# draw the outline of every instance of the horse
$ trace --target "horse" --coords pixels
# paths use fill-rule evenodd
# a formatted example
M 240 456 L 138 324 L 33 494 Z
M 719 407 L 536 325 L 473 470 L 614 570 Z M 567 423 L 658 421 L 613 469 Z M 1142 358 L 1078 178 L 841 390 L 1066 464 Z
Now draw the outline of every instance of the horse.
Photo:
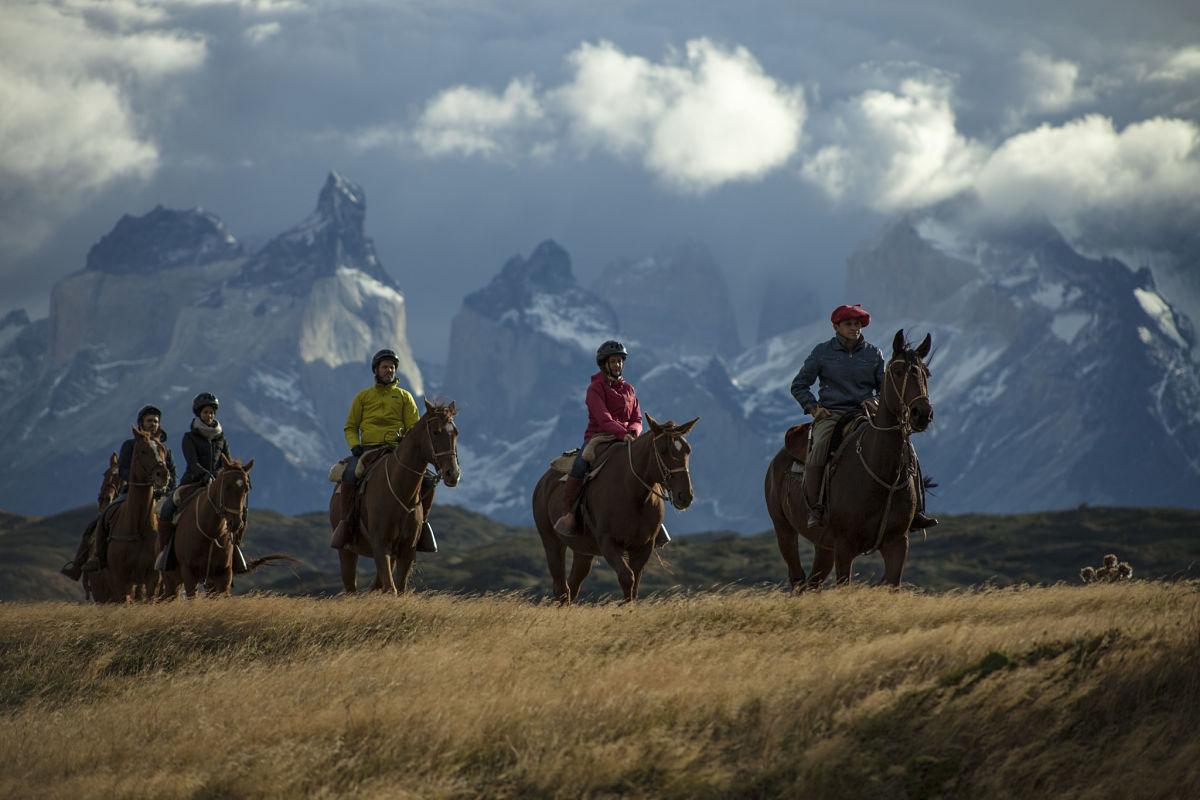
M 791 467 L 795 458 L 785 445 L 771 461 L 764 479 L 765 500 L 794 593 L 821 587 L 834 567 L 838 586 L 850 583 L 852 561 L 858 556 L 880 551 L 884 564 L 884 574 L 879 583 L 899 587 L 908 552 L 908 531 L 918 504 L 918 477 L 909 435 L 926 430 L 934 415 L 928 394 L 929 369 L 924 362 L 932 346 L 929 334 L 915 350 L 908 345 L 901 329 L 896 333 L 892 345 L 893 352 L 885 368 L 877 412 L 863 426 L 850 433 L 835 459 L 832 455 L 828 464 L 827 525 L 809 530 L 803 484 Z M 798 550 L 798 535 L 803 535 L 815 545 L 811 575 L 806 578 Z
M 360 482 L 358 494 L 358 528 L 349 549 L 338 549 L 341 577 L 347 594 L 357 592 L 357 565 L 359 556 L 374 558 L 377 572 L 371 589 L 397 594 L 406 592 L 409 578 L 415 562 L 417 541 L 432 499 L 432 492 L 422 497 L 422 485 L 426 466 L 432 464 L 441 480 L 449 487 L 457 485 L 460 475 L 456 446 L 458 431 L 453 419 L 456 413 L 455 403 L 433 404 L 425 400 L 426 411 L 399 443 L 377 460 Z M 341 517 L 339 494 L 335 487 L 329 508 L 330 529 L 335 529 Z
M 194 493 L 179 510 L 179 519 L 171 544 L 178 566 L 174 569 L 164 570 L 159 599 L 177 599 L 181 585 L 187 597 L 195 597 L 197 584 L 203 583 L 208 597 L 229 596 L 232 583 L 234 548 L 240 545 L 244 535 L 243 516 L 249 491 L 252 487 L 249 475 L 254 463 L 253 459 L 244 464 L 238 460 L 231 460 L 222 452 L 220 469 L 207 487 Z M 296 560 L 285 554 L 273 554 L 248 561 L 247 572 L 252 572 L 263 564 L 278 560 Z
M 107 567 L 99 572 L 90 582 L 98 602 L 100 594 L 107 591 L 109 602 L 130 602 L 135 599 L 152 600 L 158 583 L 158 574 L 154 569 L 157 522 L 153 513 L 154 491 L 164 489 L 168 481 L 168 473 L 165 462 L 165 446 L 145 432 L 133 427 L 134 439 L 126 500 L 114 507 L 110 506 L 103 514 L 98 534 L 108 539 Z M 95 591 L 100 583 L 106 584 L 99 594 Z
M 678 426 L 671 421 L 661 424 L 646 414 L 649 431 L 633 440 L 615 443 L 608 448 L 601 468 L 587 484 L 581 512 L 582 524 L 574 534 L 564 535 L 554 530 L 554 521 L 569 509 L 563 508 L 562 474 L 552 467 L 545 472 L 536 485 L 532 497 L 533 517 L 545 550 L 555 598 L 562 604 L 574 603 L 596 556 L 603 556 L 616 572 L 626 603 L 637 599 L 642 572 L 653 550 L 655 538 L 664 517 L 664 499 L 681 511 L 691 505 L 693 495 L 688 467 L 691 448 L 685 438 L 699 418 Z M 567 548 L 573 551 L 571 570 L 568 578 L 565 565 Z
M 104 588 L 92 586 L 91 573 L 82 573 L 82 566 L 91 554 L 95 543 L 95 530 L 102 512 L 120 492 L 124 485 L 124 479 L 120 477 L 118 467 L 119 461 L 118 456 L 115 452 L 110 455 L 109 465 L 102 476 L 102 481 L 97 500 L 97 515 L 86 527 L 81 537 L 79 546 L 73 559 L 65 564 L 60 571 L 73 580 L 82 580 L 85 591 L 85 598 L 96 598 L 95 589 L 98 588 L 103 595 Z M 96 602 L 105 602 L 106 598 Z

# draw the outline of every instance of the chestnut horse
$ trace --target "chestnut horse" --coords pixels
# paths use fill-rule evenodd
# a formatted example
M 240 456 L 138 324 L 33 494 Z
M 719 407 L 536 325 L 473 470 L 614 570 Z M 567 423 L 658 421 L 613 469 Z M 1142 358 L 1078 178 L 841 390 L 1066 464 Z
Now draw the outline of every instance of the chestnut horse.
M 90 579 L 97 602 L 106 590 L 109 603 L 136 600 L 152 601 L 158 582 L 158 574 L 154 569 L 157 522 L 153 513 L 154 491 L 167 486 L 168 474 L 165 462 L 165 446 L 146 432 L 133 428 L 134 439 L 126 500 L 114 507 L 110 507 L 101 515 L 103 531 L 97 530 L 98 535 L 106 535 L 108 540 L 107 567 Z M 105 589 L 95 591 L 102 582 Z
M 124 479 L 119 476 L 119 460 L 116 453 L 112 453 L 108 467 L 103 474 L 97 502 L 97 516 L 86 526 L 74 558 L 63 567 L 62 573 L 75 580 L 82 580 L 86 598 L 93 599 L 97 602 L 107 602 L 108 598 L 102 580 L 93 585 L 93 573 L 82 573 L 82 565 L 93 552 L 95 541 L 95 531 L 101 514 L 119 493 L 124 486 Z
M 539 480 L 532 495 L 533 516 L 545 550 L 556 599 L 563 604 L 574 602 L 596 556 L 603 556 L 616 572 L 626 602 L 636 600 L 642 573 L 653 550 L 655 538 L 664 517 L 664 499 L 682 511 L 692 503 L 693 495 L 688 466 L 691 449 L 685 438 L 699 419 L 676 426 L 672 420 L 661 424 L 646 413 L 649 430 L 634 440 L 614 443 L 607 449 L 605 466 L 587 483 L 578 532 L 567 536 L 554 530 L 554 521 L 564 513 L 562 474 L 551 467 Z M 573 551 L 570 575 L 566 575 L 565 561 L 567 548 Z
M 804 488 L 798 474 L 790 469 L 794 459 L 785 447 L 774 457 L 766 473 L 764 488 L 766 503 L 794 592 L 820 588 L 835 566 L 838 585 L 850 583 L 853 558 L 879 550 L 884 562 L 884 574 L 880 582 L 899 587 L 908 552 L 908 530 L 918 505 L 916 467 L 909 438 L 912 433 L 924 431 L 932 421 L 933 411 L 929 400 L 927 380 L 930 374 L 924 361 L 930 350 L 931 338 L 928 334 L 915 350 L 908 345 L 900 329 L 893 338 L 893 354 L 886 365 L 877 411 L 867 424 L 850 434 L 836 461 L 830 457 L 825 527 L 808 529 Z M 798 551 L 798 535 L 803 535 L 815 545 L 812 572 L 806 579 Z
M 421 493 L 426 466 L 432 464 L 447 486 L 456 486 L 460 477 L 456 446 L 458 431 L 453 420 L 456 411 L 455 404 L 432 404 L 425 399 L 426 411 L 407 433 L 401 442 L 374 463 L 359 485 L 358 529 L 353 539 L 351 550 L 338 550 L 341 575 L 346 593 L 355 593 L 357 589 L 357 566 L 359 556 L 374 558 L 376 566 L 376 575 L 372 588 L 394 594 L 405 592 L 415 560 L 417 542 L 425 516 Z M 341 517 L 338 491 L 335 487 L 329 510 L 330 527 L 335 529 Z
M 241 544 L 244 533 L 243 516 L 251 484 L 249 473 L 253 466 L 253 459 L 243 465 L 241 461 L 228 459 L 223 452 L 220 456 L 221 466 L 212 482 L 202 491 L 195 492 L 180 510 L 178 523 L 171 543 L 178 563 L 177 569 L 164 571 L 160 598 L 177 599 L 181 583 L 187 597 L 195 597 L 197 584 L 203 583 L 208 597 L 229 596 L 232 583 L 234 547 Z M 249 573 L 265 563 L 277 560 L 296 560 L 284 554 L 274 554 L 253 560 L 247 564 Z

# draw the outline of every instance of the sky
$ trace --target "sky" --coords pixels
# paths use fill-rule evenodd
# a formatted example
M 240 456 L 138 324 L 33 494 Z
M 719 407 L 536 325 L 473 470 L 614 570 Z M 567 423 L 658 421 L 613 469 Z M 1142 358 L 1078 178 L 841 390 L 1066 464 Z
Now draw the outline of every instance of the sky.
M 408 300 L 410 340 L 418 359 L 444 360 L 451 321 L 464 295 L 485 285 L 508 259 L 553 238 L 571 254 L 577 278 L 589 285 L 607 265 L 688 241 L 706 245 L 726 273 L 745 344 L 752 344 L 767 277 L 781 273 L 803 283 L 825 306 L 854 301 L 842 270 L 849 254 L 897 214 L 968 194 L 996 217 L 1040 213 L 1091 253 L 1170 253 L 1200 229 L 1200 12 L 1192 2 L 873 0 L 817 2 L 391 0 L 0 0 L 0 315 L 21 307 L 34 319 L 46 315 L 53 283 L 83 268 L 88 249 L 125 214 L 142 215 L 159 205 L 210 210 L 248 247 L 256 247 L 310 214 L 328 171 L 336 170 L 366 191 L 368 234 Z

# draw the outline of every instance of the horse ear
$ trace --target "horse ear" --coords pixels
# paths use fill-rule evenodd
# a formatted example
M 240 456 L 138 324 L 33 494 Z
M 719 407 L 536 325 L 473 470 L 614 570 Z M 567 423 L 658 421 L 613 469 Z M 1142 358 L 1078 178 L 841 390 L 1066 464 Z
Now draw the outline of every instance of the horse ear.
M 423 401 L 427 412 L 428 411 L 432 410 L 434 406 L 431 404 L 427 398 L 423 396 Z
M 220 453 L 220 460 L 223 466 L 227 467 L 232 464 L 231 460 L 228 458 L 224 452 Z
M 131 426 L 131 429 L 135 437 L 139 436 L 143 436 L 146 434 L 134 426 Z
M 648 425 L 656 432 L 660 430 L 661 426 L 648 412 L 644 412 Z
M 681 435 L 687 435 L 698 421 L 699 417 L 696 418 L 678 427 L 677 432 Z
M 250 459 L 250 461 L 246 463 L 243 467 L 243 471 L 247 473 L 250 471 L 254 463 L 254 459 Z
M 931 348 L 931 334 L 928 333 L 916 350 L 916 353 L 921 360 L 924 361 L 929 353 Z
M 892 343 L 893 349 L 893 358 L 897 358 L 902 357 L 905 349 L 905 341 L 903 329 L 899 329 L 895 335 Z
M 116 452 L 112 452 L 110 459 L 110 466 L 118 466 L 119 462 L 118 454 Z
M 454 416 L 456 413 L 456 409 L 455 402 L 451 401 L 448 407 L 449 412 L 450 416 Z

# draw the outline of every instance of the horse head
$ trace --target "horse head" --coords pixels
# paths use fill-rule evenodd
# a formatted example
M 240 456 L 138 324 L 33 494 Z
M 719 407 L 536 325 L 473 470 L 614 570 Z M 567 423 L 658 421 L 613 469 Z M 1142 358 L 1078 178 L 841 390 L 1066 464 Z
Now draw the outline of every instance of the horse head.
M 931 348 L 931 337 L 928 333 L 919 346 L 914 349 L 905 340 L 902 328 L 895 335 L 893 342 L 893 353 L 885 369 L 882 391 L 882 404 L 904 426 L 915 432 L 924 431 L 933 420 L 933 411 L 928 392 L 928 379 L 931 373 L 925 362 Z
M 253 458 L 244 464 L 239 460 L 231 460 L 222 452 L 220 456 L 221 466 L 214 482 L 217 492 L 217 499 L 214 505 L 224 518 L 227 529 L 232 535 L 241 529 L 248 492 L 252 487 L 249 474 L 254 462 Z M 209 500 L 211 501 L 212 486 L 209 487 Z
M 165 461 L 165 446 L 147 432 L 132 427 L 134 435 L 134 444 L 129 474 L 129 486 L 151 486 L 158 491 L 167 487 L 169 477 Z
M 453 401 L 447 404 L 431 403 L 425 398 L 426 411 L 419 423 L 424 424 L 427 435 L 424 443 L 428 448 L 428 452 L 423 453 L 427 463 L 433 464 L 441 480 L 449 487 L 456 486 L 461 476 L 456 447 L 458 431 L 453 419 L 456 413 L 456 407 Z
M 665 423 L 659 423 L 647 412 L 646 417 L 652 437 L 652 447 L 657 465 L 660 471 L 660 483 L 665 487 L 667 496 L 675 508 L 682 510 L 688 508 L 694 499 L 690 477 L 688 470 L 691 448 L 685 437 L 698 421 L 698 417 L 679 426 L 670 420 Z
M 118 455 L 114 452 L 110 458 L 109 467 L 103 474 L 101 487 L 98 496 L 98 510 L 104 510 L 120 492 L 124 480 L 120 477 Z

